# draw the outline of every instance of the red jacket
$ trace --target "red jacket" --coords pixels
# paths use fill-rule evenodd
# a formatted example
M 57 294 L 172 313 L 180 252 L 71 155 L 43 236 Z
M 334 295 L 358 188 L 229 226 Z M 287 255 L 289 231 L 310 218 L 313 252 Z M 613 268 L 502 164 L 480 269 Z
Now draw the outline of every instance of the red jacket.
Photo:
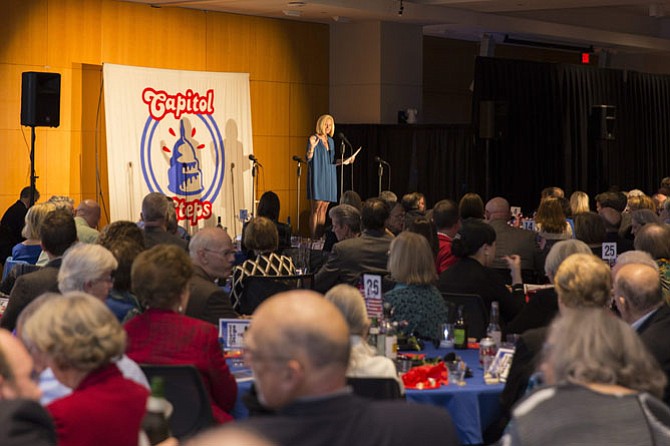
M 144 387 L 124 378 L 115 364 L 109 364 L 88 374 L 75 390 L 70 395 L 56 400 L 47 406 L 56 426 L 59 446 L 137 446 L 142 419 L 145 415 L 148 392 Z
M 140 364 L 190 364 L 195 366 L 201 373 L 205 387 L 210 395 L 214 418 L 220 423 L 232 420 L 230 413 L 234 406 L 237 394 L 237 385 L 227 366 L 218 341 L 218 330 L 214 325 L 200 320 L 185 316 L 169 310 L 150 309 L 125 324 L 128 340 L 127 356 Z

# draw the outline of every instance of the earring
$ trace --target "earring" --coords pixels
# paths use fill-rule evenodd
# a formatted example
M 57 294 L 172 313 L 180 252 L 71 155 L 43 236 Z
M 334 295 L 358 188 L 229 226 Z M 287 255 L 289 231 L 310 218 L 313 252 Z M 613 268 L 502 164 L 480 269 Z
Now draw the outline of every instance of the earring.
M 183 309 L 182 305 L 179 305 L 178 310 L 179 313 L 182 314 L 183 314 Z

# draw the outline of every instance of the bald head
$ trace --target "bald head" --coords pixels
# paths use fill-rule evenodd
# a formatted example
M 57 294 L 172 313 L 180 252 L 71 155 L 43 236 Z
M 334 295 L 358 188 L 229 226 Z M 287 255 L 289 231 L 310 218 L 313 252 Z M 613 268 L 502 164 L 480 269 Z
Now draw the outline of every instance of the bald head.
M 509 202 L 505 199 L 501 197 L 495 197 L 487 202 L 485 209 L 486 219 L 490 221 L 492 220 L 501 219 L 507 221 L 511 217 L 510 208 Z
M 622 316 L 628 323 L 632 323 L 644 315 L 662 304 L 663 300 L 660 277 L 658 270 L 648 265 L 639 263 L 632 263 L 621 266 L 617 271 L 614 283 L 615 302 Z
M 349 359 L 349 329 L 340 311 L 330 302 L 315 292 L 303 290 L 295 290 L 276 295 L 261 304 L 255 312 L 250 328 L 245 335 L 248 361 L 255 375 L 259 398 L 267 407 L 279 409 L 299 397 L 322 396 L 339 390 L 345 386 L 345 375 Z
M 670 258 L 670 226 L 663 223 L 648 223 L 640 228 L 635 235 L 634 244 L 635 249 L 649 253 L 655 259 Z
M 100 218 L 100 207 L 96 201 L 89 199 L 81 201 L 75 212 L 75 216 L 83 218 L 91 228 L 97 228 Z
M 0 399 L 12 399 L 23 398 L 35 400 L 39 400 L 41 392 L 31 377 L 33 370 L 33 361 L 23 344 L 9 332 L 0 328 Z

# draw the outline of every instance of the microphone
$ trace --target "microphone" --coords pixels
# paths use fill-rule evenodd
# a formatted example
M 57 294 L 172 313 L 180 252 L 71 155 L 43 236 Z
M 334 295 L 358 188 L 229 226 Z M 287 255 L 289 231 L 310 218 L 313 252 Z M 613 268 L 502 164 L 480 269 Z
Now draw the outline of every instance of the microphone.
M 252 154 L 251 153 L 248 157 L 248 159 L 252 161 L 257 163 L 258 161 L 256 157 Z
M 352 147 L 351 143 L 349 141 L 345 135 L 341 132 L 337 135 L 350 147 Z
M 292 160 L 299 162 L 305 162 L 304 159 L 296 155 L 295 154 L 292 158 Z
M 376 156 L 375 158 L 374 156 L 374 161 L 378 163 L 380 163 L 389 166 L 389 163 L 385 161 L 378 156 Z

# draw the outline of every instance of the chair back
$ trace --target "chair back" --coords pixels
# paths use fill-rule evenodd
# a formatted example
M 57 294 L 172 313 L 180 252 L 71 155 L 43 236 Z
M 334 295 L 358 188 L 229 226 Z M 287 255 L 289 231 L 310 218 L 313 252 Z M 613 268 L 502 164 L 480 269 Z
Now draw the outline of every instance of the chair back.
M 13 268 L 18 265 L 30 265 L 28 262 L 19 260 L 14 260 L 11 256 L 6 259 L 3 269 L 2 280 L 6 280 L 5 279 Z M 34 270 L 39 269 L 39 267 L 34 267 L 34 269 L 33 269 L 29 267 L 27 268 Z
M 463 304 L 464 310 L 464 317 L 468 325 L 468 337 L 474 337 L 480 339 L 486 336 L 486 330 L 488 323 L 488 312 L 481 297 L 476 294 L 449 293 L 443 292 L 442 295 L 446 302 L 449 308 L 450 322 L 455 322 L 458 307 Z
M 398 399 L 403 398 L 398 382 L 392 378 L 370 378 L 348 377 L 347 380 L 347 384 L 352 387 L 354 394 L 365 398 L 374 399 Z
M 169 424 L 173 435 L 181 440 L 194 436 L 199 432 L 212 426 L 214 422 L 209 395 L 206 391 L 199 372 L 193 365 L 163 365 L 141 364 L 140 366 L 149 381 L 154 377 L 161 376 L 164 381 L 165 397 L 173 405 L 173 412 L 169 420 Z
M 278 293 L 296 289 L 313 289 L 314 283 L 314 273 L 297 275 L 265 276 L 254 275 L 248 276 L 243 279 L 243 292 L 238 302 L 238 311 L 242 314 L 248 315 L 253 313 L 256 308 L 266 299 Z

